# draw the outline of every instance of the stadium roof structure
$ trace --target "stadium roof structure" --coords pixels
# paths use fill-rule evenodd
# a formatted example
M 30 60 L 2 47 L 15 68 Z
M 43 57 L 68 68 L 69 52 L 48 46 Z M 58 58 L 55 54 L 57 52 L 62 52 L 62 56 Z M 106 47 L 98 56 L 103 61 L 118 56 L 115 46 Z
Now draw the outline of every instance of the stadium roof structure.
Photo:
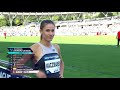
M 39 21 L 40 23 L 40 19 L 44 16 L 48 16 L 50 20 L 54 20 L 53 19 L 51 16 L 59 15 L 63 17 L 62 18 L 65 20 L 59 22 L 82 22 L 84 20 L 81 19 L 80 15 L 81 17 L 81 14 L 91 13 L 91 16 L 95 14 L 97 12 L 0 12 L 0 15 L 4 15 L 9 17 L 9 20 L 12 27 L 12 22 L 16 16 L 20 15 L 21 17 L 22 19 L 23 17 L 23 24 L 25 24 L 30 16 L 35 16 L 38 23 Z M 109 13 L 104 14 L 104 11 L 103 14 L 105 15 L 105 18 L 100 18 L 89 19 L 85 19 L 84 21 L 86 21 L 88 21 L 84 23 L 88 24 L 90 20 L 90 23 L 92 21 L 96 23 L 97 21 L 95 20 L 102 20 L 103 19 L 103 21 L 106 17 L 106 19 L 111 19 L 111 17 L 107 17 L 107 14 Z M 70 21 L 66 21 L 66 19 L 68 16 L 69 15 L 74 15 L 75 19 L 75 20 Z M 108 21 L 107 23 L 109 23 Z
M 31 16 L 35 16 L 37 20 L 38 23 L 43 16 L 48 16 L 51 21 L 53 18 L 49 16 L 61 15 L 64 19 L 65 21 L 68 15 L 73 15 L 78 19 L 80 19 L 80 15 L 83 13 L 86 13 L 84 12 L 0 12 L 0 15 L 5 15 L 9 17 L 9 21 L 10 21 L 12 27 L 12 22 L 15 17 L 19 15 L 21 15 L 21 16 L 23 19 L 23 23 L 26 23 L 27 19 Z M 78 14 L 78 16 L 75 15 Z M 26 16 L 28 17 L 25 17 Z
M 9 15 L 7 14 L 13 15 L 17 14 L 18 15 L 53 15 L 66 14 L 74 14 L 85 13 L 83 12 L 0 12 L 0 14 L 2 14 L 6 15 L 4 14 Z

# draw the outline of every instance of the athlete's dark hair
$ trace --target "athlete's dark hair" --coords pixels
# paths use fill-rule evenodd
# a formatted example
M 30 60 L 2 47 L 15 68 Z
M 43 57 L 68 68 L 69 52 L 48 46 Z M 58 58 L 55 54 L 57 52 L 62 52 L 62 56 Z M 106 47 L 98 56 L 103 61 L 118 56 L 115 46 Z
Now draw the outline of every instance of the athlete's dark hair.
M 40 25 L 40 29 L 42 30 L 47 24 L 53 24 L 55 27 L 55 23 L 53 21 L 49 20 L 43 20 Z M 42 36 L 41 34 L 41 38 L 42 40 Z

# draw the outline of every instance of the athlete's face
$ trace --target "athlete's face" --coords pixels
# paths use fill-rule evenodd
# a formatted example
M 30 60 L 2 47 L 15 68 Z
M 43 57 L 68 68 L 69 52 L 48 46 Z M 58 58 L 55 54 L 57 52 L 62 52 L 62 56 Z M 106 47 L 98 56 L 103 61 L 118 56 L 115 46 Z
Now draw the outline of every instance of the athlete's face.
M 46 24 L 42 30 L 41 31 L 42 39 L 46 40 L 47 41 L 52 41 L 53 38 L 55 34 L 55 26 L 52 24 Z

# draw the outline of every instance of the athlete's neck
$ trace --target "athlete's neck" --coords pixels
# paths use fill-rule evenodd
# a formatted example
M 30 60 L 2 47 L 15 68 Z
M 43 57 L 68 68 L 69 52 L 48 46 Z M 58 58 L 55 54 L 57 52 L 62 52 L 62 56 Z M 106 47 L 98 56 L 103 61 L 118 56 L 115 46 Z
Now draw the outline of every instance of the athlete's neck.
M 41 40 L 40 43 L 47 47 L 51 47 L 51 43 L 47 41 Z

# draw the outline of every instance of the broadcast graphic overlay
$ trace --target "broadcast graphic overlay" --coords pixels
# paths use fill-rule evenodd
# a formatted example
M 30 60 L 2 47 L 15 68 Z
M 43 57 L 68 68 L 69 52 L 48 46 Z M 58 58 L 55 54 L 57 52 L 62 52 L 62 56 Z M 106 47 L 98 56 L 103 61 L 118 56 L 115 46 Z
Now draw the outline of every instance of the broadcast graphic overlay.
M 20 61 L 18 60 L 21 60 L 24 55 L 33 55 L 33 53 L 31 49 L 26 47 L 8 47 L 8 51 L 9 61 L 10 62 L 12 63 L 11 67 L 10 65 L 11 73 L 15 74 L 19 74 L 24 73 L 24 74 L 29 73 L 35 73 L 38 71 L 34 70 L 32 70 L 34 69 L 28 66 L 24 66 L 26 65 L 24 64 L 17 63 Z M 28 58 L 27 56 L 26 59 Z

